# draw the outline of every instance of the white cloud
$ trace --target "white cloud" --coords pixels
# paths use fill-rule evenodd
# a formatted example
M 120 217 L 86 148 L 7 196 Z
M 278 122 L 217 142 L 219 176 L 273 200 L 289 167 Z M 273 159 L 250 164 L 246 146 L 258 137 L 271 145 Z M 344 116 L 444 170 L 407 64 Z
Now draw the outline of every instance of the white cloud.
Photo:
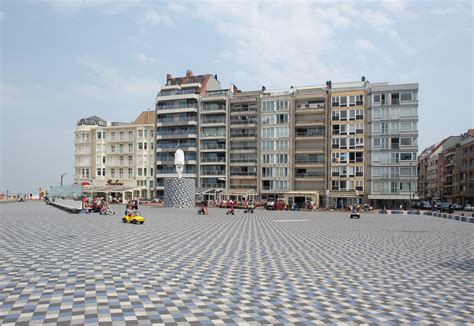
M 407 2 L 406 0 L 382 0 L 381 5 L 385 8 L 392 11 L 401 11 L 406 8 L 405 7 Z
M 100 98 L 108 98 L 112 97 L 118 99 L 122 99 L 127 102 L 137 100 L 140 104 L 146 99 L 152 99 L 161 85 L 158 80 L 131 75 L 126 74 L 118 70 L 110 64 L 101 62 L 90 56 L 77 57 L 77 62 L 85 68 L 90 77 L 90 82 L 86 85 L 80 85 L 73 88 L 82 95 Z
M 138 20 L 138 23 L 145 25 L 155 26 L 157 25 L 161 25 L 170 26 L 173 24 L 173 20 L 172 16 L 168 14 L 165 10 L 158 8 L 149 8 L 145 9 L 142 15 Z
M 361 50 L 374 50 L 375 48 L 375 47 L 371 41 L 366 39 L 356 39 L 354 43 L 355 48 Z
M 156 62 L 156 61 L 154 58 L 143 53 L 138 53 L 134 55 L 136 56 L 135 57 L 138 62 L 145 64 L 152 64 Z

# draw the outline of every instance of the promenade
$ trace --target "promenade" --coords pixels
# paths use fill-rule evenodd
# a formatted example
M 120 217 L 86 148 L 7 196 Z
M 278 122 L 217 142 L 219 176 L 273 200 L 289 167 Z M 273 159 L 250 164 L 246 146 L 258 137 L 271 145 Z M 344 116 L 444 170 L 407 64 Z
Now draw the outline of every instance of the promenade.
M 427 216 L 363 214 L 361 220 L 349 219 L 349 213 L 333 212 L 293 212 L 256 210 L 254 214 L 245 214 L 239 209 L 234 216 L 226 216 L 224 209 L 209 209 L 209 216 L 197 215 L 197 209 L 173 209 L 142 206 L 140 210 L 147 221 L 142 225 L 123 224 L 120 219 L 124 206 L 115 206 L 118 215 L 104 216 L 97 214 L 70 214 L 54 207 L 31 201 L 0 206 L 0 325 L 57 324 L 61 325 L 80 324 L 123 325 L 148 324 L 298 324 L 423 323 L 446 324 L 474 323 L 474 241 L 474 224 Z

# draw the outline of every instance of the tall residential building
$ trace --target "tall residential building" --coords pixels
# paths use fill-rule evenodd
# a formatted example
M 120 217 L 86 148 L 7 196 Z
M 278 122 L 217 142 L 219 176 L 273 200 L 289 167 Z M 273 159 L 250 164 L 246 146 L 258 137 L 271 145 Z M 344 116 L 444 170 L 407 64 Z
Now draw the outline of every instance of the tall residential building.
M 416 178 L 416 167 L 410 165 L 416 156 L 417 146 L 417 84 L 393 85 L 386 83 L 371 83 L 362 78 L 361 82 L 335 83 L 328 81 L 326 85 L 293 87 L 286 90 L 272 91 L 265 88 L 255 91 L 242 91 L 233 85 L 226 89 L 222 89 L 217 77 L 211 74 L 195 76 L 189 70 L 184 77 L 173 78 L 170 74 L 156 99 L 157 128 L 156 132 L 157 146 L 156 176 L 157 196 L 163 196 L 163 178 L 175 176 L 174 153 L 177 148 L 184 149 L 186 158 L 185 177 L 195 178 L 199 194 L 214 198 L 248 198 L 266 200 L 282 198 L 290 205 L 294 203 L 301 205 L 308 200 L 324 205 L 341 207 L 372 200 L 372 204 L 383 206 L 394 205 L 397 200 L 407 200 L 416 193 L 416 185 L 408 180 Z M 375 168 L 375 175 L 370 171 Z
M 329 205 L 339 207 L 349 206 L 357 203 L 361 203 L 367 194 L 367 189 L 365 185 L 367 166 L 367 151 L 366 140 L 368 135 L 366 126 L 367 106 L 367 102 L 366 95 L 368 91 L 369 83 L 365 81 L 351 83 L 337 83 L 339 84 L 327 83 L 330 89 L 331 103 L 331 152 Z
M 178 147 L 184 151 L 186 163 L 183 177 L 199 178 L 199 146 L 198 135 L 201 131 L 204 138 L 215 140 L 224 135 L 222 124 L 214 126 L 209 126 L 208 120 L 204 115 L 200 115 L 204 122 L 204 127 L 200 126 L 198 114 L 207 110 L 211 110 L 217 103 L 206 104 L 204 110 L 201 109 L 201 98 L 205 96 L 207 91 L 220 90 L 221 86 L 216 77 L 210 74 L 194 76 L 189 69 L 184 77 L 174 78 L 168 74 L 166 80 L 166 84 L 162 87 L 156 98 L 156 137 L 157 165 L 156 169 L 157 197 L 164 196 L 164 177 L 175 176 L 174 153 Z M 206 160 L 209 156 L 203 152 L 202 156 Z M 207 171 L 204 164 L 201 169 Z
M 368 139 L 369 155 L 369 168 L 370 172 L 368 176 L 369 193 L 368 197 L 373 205 L 377 207 L 397 207 L 401 205 L 406 205 L 410 200 L 418 198 L 417 189 L 417 170 L 416 163 L 418 148 L 418 84 L 390 85 L 386 84 L 373 85 L 369 90 L 369 98 L 370 104 L 368 118 L 370 135 Z
M 95 116 L 79 120 L 75 132 L 75 182 L 90 185 L 83 190 L 95 196 L 107 197 L 111 196 L 120 200 L 128 200 L 134 198 L 155 198 L 155 188 L 154 174 L 155 166 L 155 116 L 154 112 L 142 112 L 133 123 L 109 122 Z
M 470 129 L 464 134 L 457 136 L 450 136 L 435 144 L 425 149 L 418 158 L 418 169 L 419 173 L 418 180 L 418 191 L 420 199 L 431 201 L 437 201 L 462 204 L 474 204 L 474 129 Z

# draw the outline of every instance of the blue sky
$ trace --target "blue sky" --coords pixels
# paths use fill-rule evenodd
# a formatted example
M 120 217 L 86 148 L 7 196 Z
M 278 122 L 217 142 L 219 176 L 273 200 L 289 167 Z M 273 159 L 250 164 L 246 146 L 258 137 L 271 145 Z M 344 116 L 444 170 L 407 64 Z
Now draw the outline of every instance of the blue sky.
M 243 90 L 287 88 L 292 85 L 319 85 L 330 79 L 334 82 L 357 81 L 363 74 L 370 82 L 387 81 L 392 84 L 419 82 L 419 144 L 420 150 L 448 135 L 459 134 L 474 126 L 473 97 L 473 11 L 472 1 L 231 1 L 168 1 L 56 0 L 4 0 L 0 2 L 1 55 L 1 173 L 0 192 L 36 192 L 39 186 L 59 185 L 61 173 L 66 172 L 65 183 L 72 183 L 74 172 L 74 145 L 73 136 L 76 120 L 94 114 L 111 121 L 133 121 L 141 110 L 154 109 L 154 98 L 167 73 L 180 77 L 189 68 L 196 74 L 215 73 L 225 88 L 232 82 Z

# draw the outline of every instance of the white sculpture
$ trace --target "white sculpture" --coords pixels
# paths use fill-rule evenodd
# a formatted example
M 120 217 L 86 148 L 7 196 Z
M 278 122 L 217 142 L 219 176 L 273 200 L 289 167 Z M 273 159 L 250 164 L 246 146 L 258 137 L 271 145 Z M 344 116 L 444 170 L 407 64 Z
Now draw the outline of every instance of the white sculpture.
M 178 173 L 178 178 L 182 178 L 185 162 L 185 158 L 183 150 L 179 149 L 177 149 L 177 150 L 175 153 L 175 159 L 174 163 L 176 167 L 177 175 Z

